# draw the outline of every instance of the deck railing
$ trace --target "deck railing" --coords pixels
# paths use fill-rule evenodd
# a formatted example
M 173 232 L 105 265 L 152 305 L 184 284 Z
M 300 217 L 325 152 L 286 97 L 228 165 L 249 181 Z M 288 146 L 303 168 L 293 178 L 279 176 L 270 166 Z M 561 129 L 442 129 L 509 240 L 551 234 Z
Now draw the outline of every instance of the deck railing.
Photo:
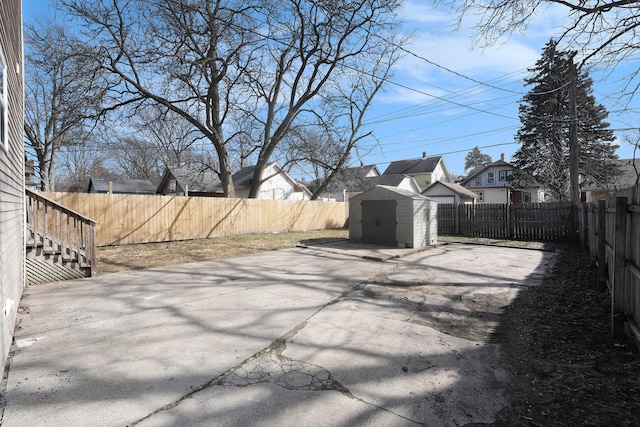
M 87 269 L 90 276 L 96 275 L 96 253 L 95 228 L 96 222 L 53 201 L 26 188 L 26 199 L 27 233 L 26 240 L 28 245 L 39 249 L 45 254 L 61 256 L 64 262 L 72 264 L 77 268 Z

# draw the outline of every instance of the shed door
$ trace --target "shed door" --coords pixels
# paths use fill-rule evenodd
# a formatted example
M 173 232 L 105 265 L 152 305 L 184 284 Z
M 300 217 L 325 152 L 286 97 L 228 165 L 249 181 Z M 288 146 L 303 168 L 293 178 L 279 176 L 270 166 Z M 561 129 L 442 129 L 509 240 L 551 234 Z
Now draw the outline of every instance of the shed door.
M 394 200 L 364 200 L 361 202 L 362 212 L 362 242 L 387 246 L 397 246 L 396 231 L 396 208 L 397 202 Z

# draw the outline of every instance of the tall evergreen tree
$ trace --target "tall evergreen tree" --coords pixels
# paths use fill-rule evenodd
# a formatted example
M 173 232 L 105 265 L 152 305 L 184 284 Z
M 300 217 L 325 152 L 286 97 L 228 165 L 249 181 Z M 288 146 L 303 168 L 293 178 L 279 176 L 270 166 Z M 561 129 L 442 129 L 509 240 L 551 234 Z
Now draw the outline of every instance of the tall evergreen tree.
M 530 71 L 534 76 L 524 81 L 533 88 L 522 99 L 519 109 L 521 126 L 515 138 L 522 144 L 515 154 L 513 164 L 517 170 L 514 178 L 529 181 L 534 181 L 546 188 L 551 192 L 554 199 L 561 201 L 569 199 L 570 176 L 569 171 L 569 150 L 570 144 L 569 131 L 571 122 L 569 93 L 572 79 L 572 63 L 575 51 L 557 51 L 557 43 L 552 40 L 545 46 L 541 57 Z M 606 121 L 608 113 L 603 105 L 597 103 L 592 93 L 592 80 L 586 71 L 580 70 L 576 74 L 576 83 L 575 87 L 577 111 L 578 165 L 581 182 L 605 186 L 616 174 L 611 165 L 611 160 L 617 159 L 615 151 L 619 146 L 612 144 L 616 137 Z
M 478 146 L 476 146 L 466 155 L 465 160 L 464 170 L 466 171 L 480 167 L 483 167 L 493 162 L 490 155 L 485 154 L 481 152 Z

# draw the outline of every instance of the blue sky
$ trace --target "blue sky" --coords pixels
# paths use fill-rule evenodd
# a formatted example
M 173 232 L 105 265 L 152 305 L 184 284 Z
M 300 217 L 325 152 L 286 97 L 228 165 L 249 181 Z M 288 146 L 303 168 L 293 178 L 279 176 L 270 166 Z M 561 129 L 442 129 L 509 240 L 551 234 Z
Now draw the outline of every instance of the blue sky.
M 398 12 L 405 21 L 404 32 L 413 34 L 412 43 L 404 47 L 416 55 L 407 55 L 397 64 L 390 82 L 378 97 L 366 120 L 367 130 L 373 131 L 376 139 L 370 139 L 354 158 L 352 165 L 358 165 L 360 160 L 366 164 L 377 164 L 382 172 L 391 161 L 420 157 L 424 151 L 428 156 L 443 155 L 450 172 L 462 175 L 465 155 L 476 146 L 497 161 L 503 152 L 508 162 L 518 147 L 513 138 L 520 124 L 518 117 L 518 102 L 529 89 L 522 82 L 528 75 L 527 69 L 533 66 L 540 56 L 542 49 L 551 37 L 559 36 L 565 12 L 560 8 L 546 10 L 521 33 L 516 33 L 492 46 L 481 48 L 474 45 L 470 28 L 472 22 L 465 22 L 460 30 L 455 29 L 457 16 L 439 12 L 417 1 L 405 3 L 405 7 Z M 622 140 L 624 133 L 635 135 L 634 131 L 621 130 L 640 127 L 640 96 L 629 104 L 620 105 L 616 93 L 625 70 L 636 70 L 640 68 L 640 56 L 624 62 L 621 69 L 613 71 L 596 67 L 590 69 L 596 100 L 604 105 L 610 113 L 608 120 L 619 139 L 620 148 L 617 155 L 622 158 L 633 158 L 633 147 Z M 39 15 L 54 14 L 49 0 L 23 0 L 23 13 L 25 23 Z

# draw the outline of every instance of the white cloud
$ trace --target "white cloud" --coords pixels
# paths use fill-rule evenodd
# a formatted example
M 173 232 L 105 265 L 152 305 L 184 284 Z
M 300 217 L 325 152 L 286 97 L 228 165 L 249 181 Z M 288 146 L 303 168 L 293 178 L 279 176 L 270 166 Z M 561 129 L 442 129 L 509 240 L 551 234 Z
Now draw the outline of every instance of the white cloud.
M 503 75 L 532 66 L 540 55 L 540 49 L 524 44 L 520 41 L 512 40 L 499 46 L 482 49 L 473 46 L 470 39 L 467 35 L 456 33 L 444 34 L 424 33 L 416 34 L 415 40 L 409 49 L 418 55 L 442 66 L 463 74 L 486 74 Z M 422 67 L 433 70 L 434 66 L 414 57 L 407 66 L 414 68 L 422 62 Z
M 451 17 L 436 10 L 433 6 L 422 3 L 416 3 L 408 1 L 404 3 L 402 8 L 397 11 L 400 18 L 407 23 L 451 23 Z

